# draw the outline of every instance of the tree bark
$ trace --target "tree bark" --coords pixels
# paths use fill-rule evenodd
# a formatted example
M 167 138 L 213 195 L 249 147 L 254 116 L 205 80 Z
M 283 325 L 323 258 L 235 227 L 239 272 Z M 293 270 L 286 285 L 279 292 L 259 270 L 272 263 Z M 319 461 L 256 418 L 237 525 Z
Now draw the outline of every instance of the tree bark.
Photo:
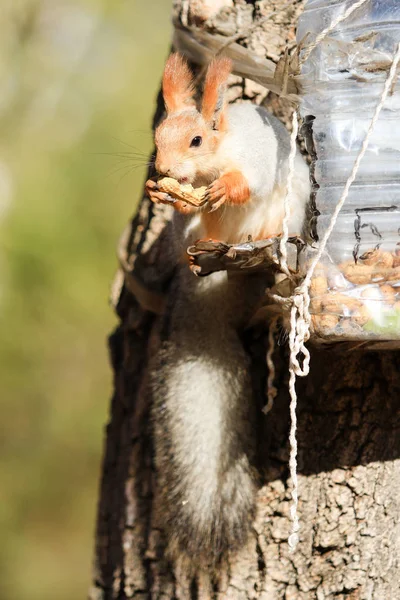
M 163 249 L 163 230 L 171 215 L 170 207 L 154 206 L 144 196 L 121 249 L 125 281 L 119 273 L 114 294 L 120 325 L 110 339 L 110 355 L 115 378 L 115 389 L 107 428 L 97 524 L 95 561 L 90 600 L 158 599 L 301 600 L 347 599 L 400 600 L 400 435 L 400 360 L 397 352 L 368 352 L 343 350 L 340 345 L 331 349 L 311 348 L 311 374 L 298 383 L 298 446 L 300 542 L 295 552 L 290 555 L 287 540 L 290 528 L 289 509 L 291 503 L 288 470 L 289 399 L 287 389 L 287 356 L 283 345 L 275 350 L 277 397 L 272 411 L 266 416 L 260 411 L 259 465 L 262 479 L 257 500 L 257 514 L 248 546 L 225 560 L 218 575 L 188 573 L 184 563 L 170 564 L 164 556 L 165 538 L 154 507 L 157 499 L 157 474 L 153 463 L 149 405 L 145 391 L 147 359 L 158 318 L 139 303 L 152 308 L 160 306 L 174 268 Z M 192 0 L 186 13 L 187 3 L 181 0 L 174 2 L 174 17 L 188 16 L 189 22 L 223 35 L 231 35 L 285 5 L 287 0 L 217 0 Z M 276 61 L 287 46 L 293 45 L 297 19 L 304 1 L 298 0 L 240 41 L 263 57 Z M 287 123 L 290 106 L 252 81 L 233 76 L 230 90 L 231 98 L 263 102 Z M 265 354 L 266 331 L 247 334 L 246 343 L 253 360 L 254 381 L 261 394 L 266 378 Z M 154 121 L 158 119 L 163 108 L 160 98 Z

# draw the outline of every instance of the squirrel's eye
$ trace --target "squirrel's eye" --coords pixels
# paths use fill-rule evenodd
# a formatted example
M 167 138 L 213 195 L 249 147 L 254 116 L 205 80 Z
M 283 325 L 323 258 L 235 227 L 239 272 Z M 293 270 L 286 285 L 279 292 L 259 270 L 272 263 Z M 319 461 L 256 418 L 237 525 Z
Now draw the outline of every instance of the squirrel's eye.
M 201 136 L 197 136 L 193 138 L 190 145 L 192 147 L 199 147 L 201 145 L 202 141 L 202 137 Z

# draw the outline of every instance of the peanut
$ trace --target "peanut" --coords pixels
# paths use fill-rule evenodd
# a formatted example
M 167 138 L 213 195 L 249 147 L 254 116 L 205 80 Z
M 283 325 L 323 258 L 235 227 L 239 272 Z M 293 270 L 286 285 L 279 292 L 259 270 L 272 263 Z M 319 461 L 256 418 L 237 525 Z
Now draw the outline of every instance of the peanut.
M 365 305 L 363 305 L 351 314 L 351 319 L 359 325 L 362 326 L 370 320 L 371 316 L 368 309 Z
M 350 281 L 355 284 L 362 285 L 370 283 L 374 270 L 372 267 L 351 263 L 345 263 L 340 266 L 346 278 Z
M 360 258 L 366 266 L 377 266 L 385 268 L 391 268 L 393 265 L 393 255 L 389 252 L 384 251 L 377 249 L 364 253 Z
M 310 288 L 310 292 L 313 297 L 317 297 L 325 294 L 328 290 L 328 285 L 327 278 L 323 275 L 319 275 L 314 277 L 311 281 Z
M 380 285 L 380 289 L 386 301 L 392 304 L 395 302 L 396 295 L 396 291 L 391 285 L 387 284 Z
M 341 320 L 340 327 L 342 334 L 353 336 L 358 331 L 359 333 L 359 330 L 354 320 L 350 318 L 346 318 L 346 319 Z
M 400 244 L 392 253 L 378 249 L 374 249 L 363 254 L 358 263 L 349 260 L 339 265 L 339 273 L 334 267 L 319 265 L 310 285 L 311 304 L 312 316 L 312 325 L 315 332 L 320 335 L 332 334 L 333 329 L 337 328 L 337 335 L 349 336 L 354 337 L 362 333 L 362 328 L 372 317 L 371 310 L 373 305 L 363 303 L 368 300 L 377 302 L 377 304 L 385 302 L 400 312 L 400 288 L 394 287 L 400 280 Z M 333 277 L 341 273 L 349 281 L 348 285 L 365 286 L 360 289 L 358 298 L 339 291 L 337 286 L 335 292 L 332 285 Z
M 173 197 L 197 207 L 202 206 L 205 202 L 204 198 L 206 190 L 206 186 L 195 188 L 190 184 L 181 185 L 177 180 L 169 177 L 165 177 L 157 181 L 157 185 L 160 191 L 167 193 Z
M 321 300 L 322 310 L 339 315 L 343 315 L 343 313 L 349 312 L 358 308 L 362 306 L 362 302 L 357 298 L 338 293 L 328 293 Z M 345 314 L 344 316 L 350 316 Z
M 326 314 L 321 315 L 312 315 L 311 319 L 313 328 L 315 332 L 326 332 L 326 330 L 333 330 L 338 324 L 339 320 L 338 316 Z
M 393 267 L 395 268 L 400 266 L 400 255 L 396 254 L 394 254 L 393 259 Z

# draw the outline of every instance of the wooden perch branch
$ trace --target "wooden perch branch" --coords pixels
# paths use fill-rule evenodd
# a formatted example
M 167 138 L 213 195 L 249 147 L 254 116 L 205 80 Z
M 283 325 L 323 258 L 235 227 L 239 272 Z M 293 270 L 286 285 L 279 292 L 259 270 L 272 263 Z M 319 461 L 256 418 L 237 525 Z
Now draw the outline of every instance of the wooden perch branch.
M 187 251 L 192 261 L 191 269 L 197 276 L 206 276 L 213 272 L 225 270 L 230 271 L 263 271 L 280 272 L 280 253 L 279 249 L 280 241 L 279 237 L 258 241 L 249 240 L 248 242 L 237 244 L 228 244 L 216 241 L 208 241 L 200 240 L 194 245 L 189 247 Z M 304 246 L 304 242 L 298 237 L 289 238 L 289 242 L 294 245 L 297 253 Z

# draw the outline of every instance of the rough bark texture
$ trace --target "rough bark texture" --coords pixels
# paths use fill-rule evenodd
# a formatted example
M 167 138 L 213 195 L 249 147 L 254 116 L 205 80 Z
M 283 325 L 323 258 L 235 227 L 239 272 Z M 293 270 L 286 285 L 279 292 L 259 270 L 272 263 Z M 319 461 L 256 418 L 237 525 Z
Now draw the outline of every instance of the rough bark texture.
M 189 576 L 184 564 L 169 564 L 165 558 L 163 533 L 154 508 L 157 491 L 157 477 L 152 460 L 152 446 L 148 401 L 143 391 L 146 377 L 146 358 L 156 317 L 142 309 L 128 289 L 136 289 L 128 277 L 118 303 L 121 324 L 110 340 L 110 351 L 115 377 L 115 389 L 107 431 L 99 506 L 93 584 L 90 593 L 91 600 L 142 598 L 164 599 L 297 600 L 349 599 L 400 600 L 400 464 L 399 408 L 400 398 L 400 358 L 396 352 L 383 353 L 312 349 L 310 376 L 299 383 L 298 425 L 300 494 L 299 510 L 301 522 L 300 543 L 294 555 L 288 552 L 290 492 L 287 481 L 289 415 L 285 350 L 281 347 L 276 350 L 278 396 L 272 411 L 266 417 L 260 412 L 262 483 L 258 495 L 258 511 L 253 534 L 247 546 L 237 555 L 229 557 L 216 578 L 205 574 Z M 127 245 L 127 261 L 145 284 L 157 294 L 165 289 L 173 270 L 162 251 L 163 226 L 170 217 L 170 207 L 154 207 L 144 198 L 132 225 L 132 233 Z M 223 1 L 191 0 L 188 18 L 203 27 L 205 17 L 215 30 L 230 35 L 284 4 L 287 0 Z M 276 60 L 287 44 L 293 44 L 295 25 L 304 2 L 300 0 L 242 41 L 261 55 Z M 232 78 L 231 97 L 265 101 L 284 121 L 290 112 L 287 106 L 253 82 Z M 265 378 L 265 330 L 248 336 L 248 347 L 253 357 L 255 381 L 261 386 Z M 173 7 L 177 16 L 181 11 L 183 2 L 177 1 Z M 225 12 L 222 20 L 215 12 L 221 9 Z

